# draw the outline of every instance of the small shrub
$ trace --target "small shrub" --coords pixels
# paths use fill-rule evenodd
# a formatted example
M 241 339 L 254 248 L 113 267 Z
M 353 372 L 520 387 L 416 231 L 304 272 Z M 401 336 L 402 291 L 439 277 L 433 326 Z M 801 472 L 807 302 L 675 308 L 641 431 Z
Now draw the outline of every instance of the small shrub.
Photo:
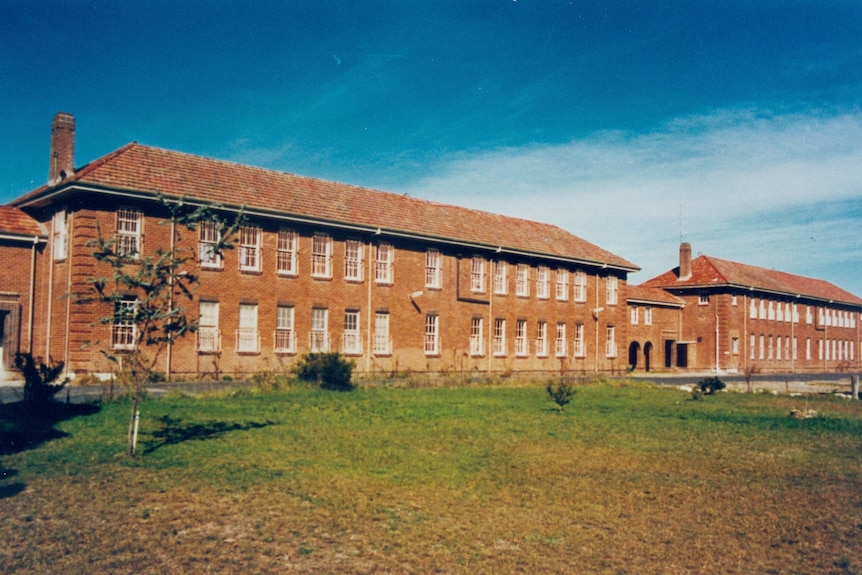
M 295 365 L 293 371 L 299 379 L 317 383 L 321 388 L 345 391 L 351 390 L 355 387 L 351 380 L 355 362 L 344 358 L 337 352 L 328 352 L 326 353 L 309 353 L 302 356 Z
M 288 386 L 289 382 L 288 378 L 283 374 L 270 370 L 257 372 L 250 377 L 250 383 L 256 388 L 261 391 L 274 391 Z
M 24 403 L 32 407 L 43 406 L 54 400 L 54 395 L 60 391 L 66 384 L 68 380 L 66 379 L 59 383 L 53 384 L 63 371 L 64 364 L 62 361 L 55 364 L 44 364 L 39 357 L 35 359 L 30 353 L 17 353 L 15 359 L 15 365 L 22 373 L 25 380 L 23 392 Z
M 698 390 L 704 395 L 712 395 L 722 390 L 727 386 L 718 377 L 709 377 L 698 381 L 696 390 Z
M 569 383 L 561 382 L 555 389 L 551 383 L 547 385 L 546 390 L 548 394 L 557 406 L 558 410 L 561 412 L 566 405 L 570 403 L 576 391 Z

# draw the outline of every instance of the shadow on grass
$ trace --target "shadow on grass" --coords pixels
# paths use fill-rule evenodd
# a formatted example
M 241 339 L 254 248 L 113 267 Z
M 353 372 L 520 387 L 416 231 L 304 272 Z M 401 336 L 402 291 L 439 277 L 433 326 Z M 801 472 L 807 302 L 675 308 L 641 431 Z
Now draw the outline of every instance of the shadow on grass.
M 145 454 L 153 452 L 163 447 L 179 444 L 188 441 L 199 441 L 217 438 L 231 432 L 263 428 L 275 424 L 270 421 L 263 422 L 231 423 L 216 421 L 201 423 L 184 423 L 181 419 L 164 416 L 159 419 L 164 427 L 150 434 L 156 441 L 144 449 Z
M 0 456 L 9 455 L 36 448 L 49 441 L 67 436 L 65 432 L 55 429 L 56 423 L 76 417 L 95 414 L 100 410 L 100 406 L 95 404 L 72 404 L 55 402 L 33 405 L 20 401 L 12 403 L 0 404 Z M 0 499 L 13 496 L 23 491 L 26 485 L 19 482 L 8 484 L 7 480 L 18 475 L 15 469 L 6 469 L 0 463 Z

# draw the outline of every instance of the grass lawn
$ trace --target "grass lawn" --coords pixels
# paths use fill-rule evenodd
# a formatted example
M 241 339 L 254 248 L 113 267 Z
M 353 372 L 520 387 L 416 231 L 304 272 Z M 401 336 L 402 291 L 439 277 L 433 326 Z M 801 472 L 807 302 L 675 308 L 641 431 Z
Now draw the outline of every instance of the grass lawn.
M 571 404 L 560 414 L 542 387 L 363 389 L 345 394 L 301 387 L 268 393 L 245 391 L 224 397 L 170 397 L 143 403 L 138 458 L 124 456 L 129 403 L 115 402 L 83 414 L 58 413 L 34 422 L 0 410 L 0 572 L 7 573 L 684 573 L 862 573 L 862 403 L 824 397 L 806 398 L 726 393 L 696 401 L 680 391 L 641 384 L 594 384 L 580 386 Z M 791 408 L 817 409 L 817 419 L 799 420 L 788 417 Z

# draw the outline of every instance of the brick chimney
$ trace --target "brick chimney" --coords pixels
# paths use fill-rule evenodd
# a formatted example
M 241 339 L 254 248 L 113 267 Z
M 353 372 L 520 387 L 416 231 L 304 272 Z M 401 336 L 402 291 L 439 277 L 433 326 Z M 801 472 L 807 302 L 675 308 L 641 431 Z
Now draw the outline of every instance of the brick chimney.
M 678 280 L 682 281 L 690 279 L 692 274 L 691 263 L 691 245 L 687 242 L 681 242 L 679 249 L 679 271 Z
M 48 185 L 53 185 L 74 174 L 74 159 L 75 125 L 74 117 L 67 113 L 60 112 L 55 115 L 52 126 Z

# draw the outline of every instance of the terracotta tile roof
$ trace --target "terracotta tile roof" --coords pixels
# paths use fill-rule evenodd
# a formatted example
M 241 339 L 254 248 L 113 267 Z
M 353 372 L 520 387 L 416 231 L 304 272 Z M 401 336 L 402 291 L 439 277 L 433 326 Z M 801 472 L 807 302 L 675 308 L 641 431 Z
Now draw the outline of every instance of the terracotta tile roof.
M 5 234 L 25 236 L 45 236 L 45 231 L 39 223 L 17 207 L 6 205 L 0 207 L 0 233 Z
M 862 299 L 849 292 L 838 287 L 828 281 L 806 277 L 707 256 L 700 256 L 692 260 L 692 275 L 688 280 L 678 281 L 679 268 L 675 268 L 641 284 L 646 287 L 685 288 L 726 285 L 794 296 L 798 295 L 821 300 L 840 302 L 855 305 L 862 305 Z
M 186 197 L 234 207 L 244 205 L 251 211 L 259 211 L 404 233 L 510 250 L 601 264 L 632 271 L 640 269 L 635 265 L 556 226 L 344 184 L 196 156 L 132 143 L 81 168 L 61 186 L 83 183 L 115 189 Z M 18 206 L 29 200 L 52 191 L 48 188 L 41 188 L 15 201 Z
M 684 307 L 684 301 L 663 289 L 658 287 L 649 287 L 642 285 L 627 285 L 627 302 L 648 303 L 677 307 Z

